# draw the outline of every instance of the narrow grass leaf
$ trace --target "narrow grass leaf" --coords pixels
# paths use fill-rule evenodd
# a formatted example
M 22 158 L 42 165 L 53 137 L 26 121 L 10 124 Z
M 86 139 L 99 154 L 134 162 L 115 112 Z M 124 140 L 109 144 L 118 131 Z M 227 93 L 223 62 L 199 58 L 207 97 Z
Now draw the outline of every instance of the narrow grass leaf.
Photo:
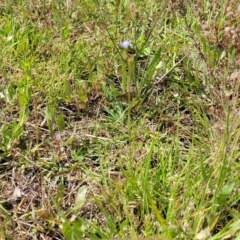
M 145 75 L 143 81 L 141 81 L 142 85 L 140 87 L 140 91 L 141 89 L 146 84 L 149 89 L 151 86 L 151 80 L 156 70 L 156 67 L 159 63 L 159 61 L 161 53 L 161 47 L 159 47 L 150 63 L 148 67 Z
M 8 212 L 0 203 L 0 212 L 4 217 L 5 215 L 5 217 L 9 222 L 11 219 L 11 214 L 9 213 Z
M 168 233 L 169 232 L 168 229 L 167 225 L 165 220 L 161 214 L 158 210 L 154 202 L 154 201 L 150 195 L 148 191 L 147 193 L 147 197 L 149 201 L 153 211 L 155 215 L 158 222 L 159 222 L 165 233 Z

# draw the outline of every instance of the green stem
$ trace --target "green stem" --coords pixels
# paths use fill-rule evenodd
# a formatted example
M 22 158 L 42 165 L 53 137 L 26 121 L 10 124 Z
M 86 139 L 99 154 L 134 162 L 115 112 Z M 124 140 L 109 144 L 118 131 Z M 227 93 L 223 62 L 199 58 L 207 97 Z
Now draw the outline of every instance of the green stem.
M 127 54 L 125 50 L 123 51 L 122 52 L 122 57 L 123 55 L 122 64 L 122 91 L 124 95 L 127 91 L 127 67 L 126 62 Z

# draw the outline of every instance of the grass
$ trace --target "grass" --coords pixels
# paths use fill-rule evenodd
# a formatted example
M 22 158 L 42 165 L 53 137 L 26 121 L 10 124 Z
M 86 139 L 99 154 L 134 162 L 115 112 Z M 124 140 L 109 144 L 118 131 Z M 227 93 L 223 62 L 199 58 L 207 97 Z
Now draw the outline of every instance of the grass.
M 239 106 L 240 24 L 239 20 L 240 6 L 237 1 L 180 1 L 104 1 L 92 0 L 72 1 L 24 0 L 16 2 L 8 0 L 0 4 L 0 47 L 2 51 L 0 62 L 0 176 L 0 239 L 162 239 L 166 240 L 175 239 L 240 239 L 239 188 L 240 181 L 239 176 Z M 119 42 L 130 40 L 131 46 L 125 49 L 119 48 Z

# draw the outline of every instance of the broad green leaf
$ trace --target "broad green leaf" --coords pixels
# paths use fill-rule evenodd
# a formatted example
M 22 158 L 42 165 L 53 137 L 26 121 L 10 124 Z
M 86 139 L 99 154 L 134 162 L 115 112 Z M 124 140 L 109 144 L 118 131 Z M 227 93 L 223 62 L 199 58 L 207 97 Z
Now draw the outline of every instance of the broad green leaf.
M 59 209 L 63 201 L 64 191 L 64 185 L 62 184 L 60 184 L 57 190 L 56 201 L 57 206 Z
M 79 94 L 78 92 L 79 96 L 78 94 L 79 97 L 79 100 L 84 103 L 86 103 L 88 98 L 87 97 L 87 92 L 84 88 L 80 88 L 82 89 L 79 89 Z
M 53 105 L 49 106 L 47 106 L 45 112 L 45 116 L 47 121 L 52 121 L 53 119 L 53 117 L 55 113 L 55 106 Z
M 53 136 L 53 120 L 55 112 L 55 106 L 53 105 L 49 106 L 47 106 L 45 112 L 45 116 L 47 121 L 48 127 L 50 131 L 50 135 Z
M 60 131 L 63 131 L 65 129 L 65 125 L 64 116 L 62 113 L 58 115 L 57 118 L 57 124 Z
M 229 180 L 225 186 L 224 185 L 221 191 L 221 194 L 226 195 L 230 195 L 231 194 L 233 189 L 235 185 L 235 180 L 230 180 L 230 182 Z
M 236 238 L 236 240 L 240 240 L 240 232 L 239 232 Z
M 80 220 L 78 220 L 72 223 L 68 221 L 65 222 L 62 227 L 62 232 L 66 240 L 76 240 L 83 239 L 83 232 L 84 230 L 82 224 Z
M 84 185 L 80 187 L 77 193 L 74 206 L 74 209 L 77 210 L 81 209 L 81 208 L 83 205 L 85 201 L 88 188 L 86 185 Z
M 19 114 L 19 125 L 22 126 L 23 126 L 24 123 L 28 120 L 29 114 L 29 109 L 26 107 L 21 107 Z
M 11 140 L 15 139 L 19 139 L 19 138 L 23 133 L 23 127 L 17 123 L 15 122 L 13 122 L 12 125 L 12 137 L 13 139 Z

